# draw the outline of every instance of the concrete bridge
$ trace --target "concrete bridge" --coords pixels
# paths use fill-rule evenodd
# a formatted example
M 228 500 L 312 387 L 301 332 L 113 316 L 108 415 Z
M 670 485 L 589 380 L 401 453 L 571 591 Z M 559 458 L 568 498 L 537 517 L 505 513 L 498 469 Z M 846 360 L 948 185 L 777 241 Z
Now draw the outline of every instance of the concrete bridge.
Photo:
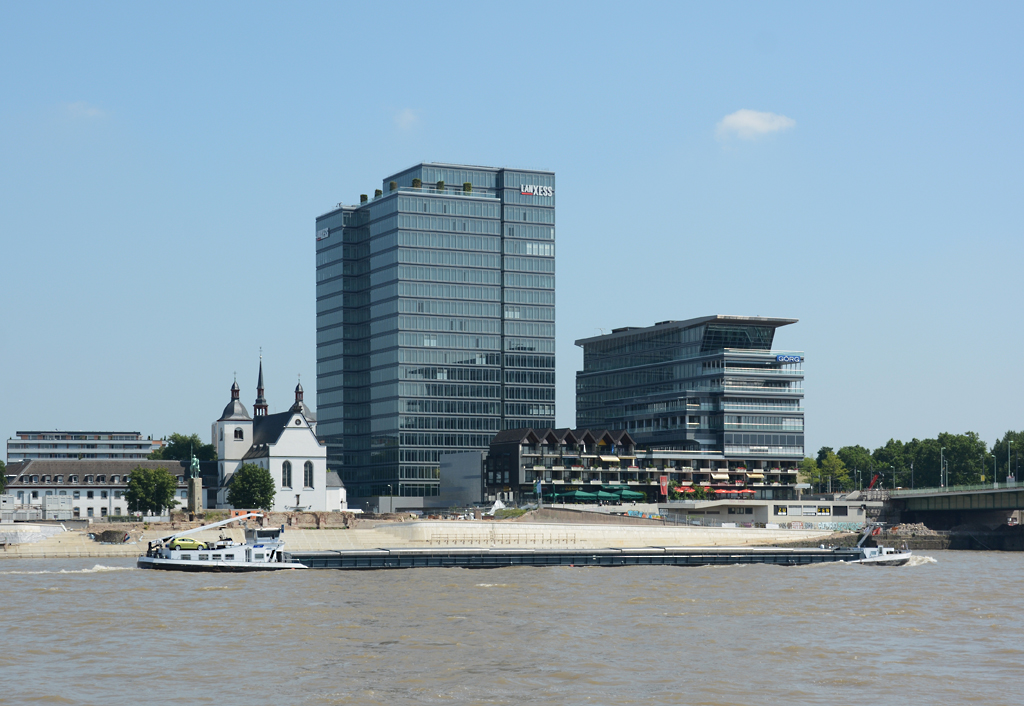
M 1005 525 L 1013 513 L 1024 509 L 1024 482 L 1008 482 L 934 488 L 904 489 L 887 491 L 886 508 L 902 522 L 921 522 L 933 529 L 946 529 L 962 524 Z

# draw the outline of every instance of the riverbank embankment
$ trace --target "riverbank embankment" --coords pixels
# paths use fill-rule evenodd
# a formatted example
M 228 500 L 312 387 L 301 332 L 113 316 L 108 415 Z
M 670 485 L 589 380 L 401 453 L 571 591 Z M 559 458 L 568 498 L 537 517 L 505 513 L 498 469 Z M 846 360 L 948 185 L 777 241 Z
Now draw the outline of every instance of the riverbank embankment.
M 286 528 L 285 537 L 287 550 L 297 552 L 410 547 L 506 547 L 621 548 L 651 546 L 699 547 L 704 546 L 757 546 L 787 544 L 796 541 L 822 542 L 833 533 L 810 530 L 777 530 L 773 529 L 564 523 L 560 524 L 504 521 L 443 521 L 429 520 L 382 524 L 364 529 L 310 529 Z M 89 532 L 77 531 L 63 532 L 33 543 L 7 545 L 0 549 L 0 558 L 126 557 L 144 554 L 148 542 L 176 531 L 152 527 L 127 526 L 117 528 L 129 535 L 128 543 L 102 543 L 89 536 L 99 536 L 95 527 Z M 241 527 L 230 527 L 198 532 L 191 535 L 202 541 L 212 541 L 224 536 L 240 542 L 245 537 Z

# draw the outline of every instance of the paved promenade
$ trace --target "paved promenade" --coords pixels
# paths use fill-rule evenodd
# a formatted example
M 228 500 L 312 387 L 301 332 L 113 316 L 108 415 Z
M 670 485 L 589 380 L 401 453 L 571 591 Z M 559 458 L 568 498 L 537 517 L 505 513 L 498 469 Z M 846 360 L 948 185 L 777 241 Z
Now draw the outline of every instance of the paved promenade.
M 381 525 L 370 529 L 285 529 L 286 550 L 298 552 L 380 548 L 464 546 L 473 547 L 616 548 L 654 546 L 698 547 L 703 546 L 758 546 L 828 538 L 832 533 L 812 530 L 781 530 L 729 528 L 619 526 L 603 524 L 567 524 L 479 521 L 416 521 Z M 150 528 L 142 531 L 132 529 L 130 544 L 104 544 L 91 539 L 85 531 L 62 532 L 38 542 L 6 545 L 0 551 L 0 558 L 128 557 L 143 554 L 149 541 L 174 532 Z M 223 535 L 240 542 L 245 539 L 242 528 L 221 529 L 198 532 L 192 536 L 204 541 L 214 540 Z

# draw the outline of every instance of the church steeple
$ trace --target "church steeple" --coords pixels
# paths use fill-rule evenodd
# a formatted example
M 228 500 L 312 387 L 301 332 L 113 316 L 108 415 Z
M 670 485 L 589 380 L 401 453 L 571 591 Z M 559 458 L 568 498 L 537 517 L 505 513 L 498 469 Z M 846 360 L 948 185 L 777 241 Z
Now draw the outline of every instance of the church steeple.
M 262 352 L 260 356 L 259 373 L 257 387 L 257 397 L 254 403 L 254 417 L 266 416 L 268 412 L 268 406 L 264 394 L 264 384 L 262 366 Z

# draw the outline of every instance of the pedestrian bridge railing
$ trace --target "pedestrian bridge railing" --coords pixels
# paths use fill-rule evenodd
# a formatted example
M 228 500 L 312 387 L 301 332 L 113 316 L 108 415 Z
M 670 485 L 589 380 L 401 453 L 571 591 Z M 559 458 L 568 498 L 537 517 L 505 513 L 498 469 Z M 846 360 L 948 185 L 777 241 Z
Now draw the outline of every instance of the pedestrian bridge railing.
M 989 483 L 949 486 L 932 488 L 900 489 L 887 491 L 891 497 L 908 497 L 946 493 L 957 493 L 1001 490 L 1024 489 L 1024 481 L 1012 481 L 1001 483 Z

